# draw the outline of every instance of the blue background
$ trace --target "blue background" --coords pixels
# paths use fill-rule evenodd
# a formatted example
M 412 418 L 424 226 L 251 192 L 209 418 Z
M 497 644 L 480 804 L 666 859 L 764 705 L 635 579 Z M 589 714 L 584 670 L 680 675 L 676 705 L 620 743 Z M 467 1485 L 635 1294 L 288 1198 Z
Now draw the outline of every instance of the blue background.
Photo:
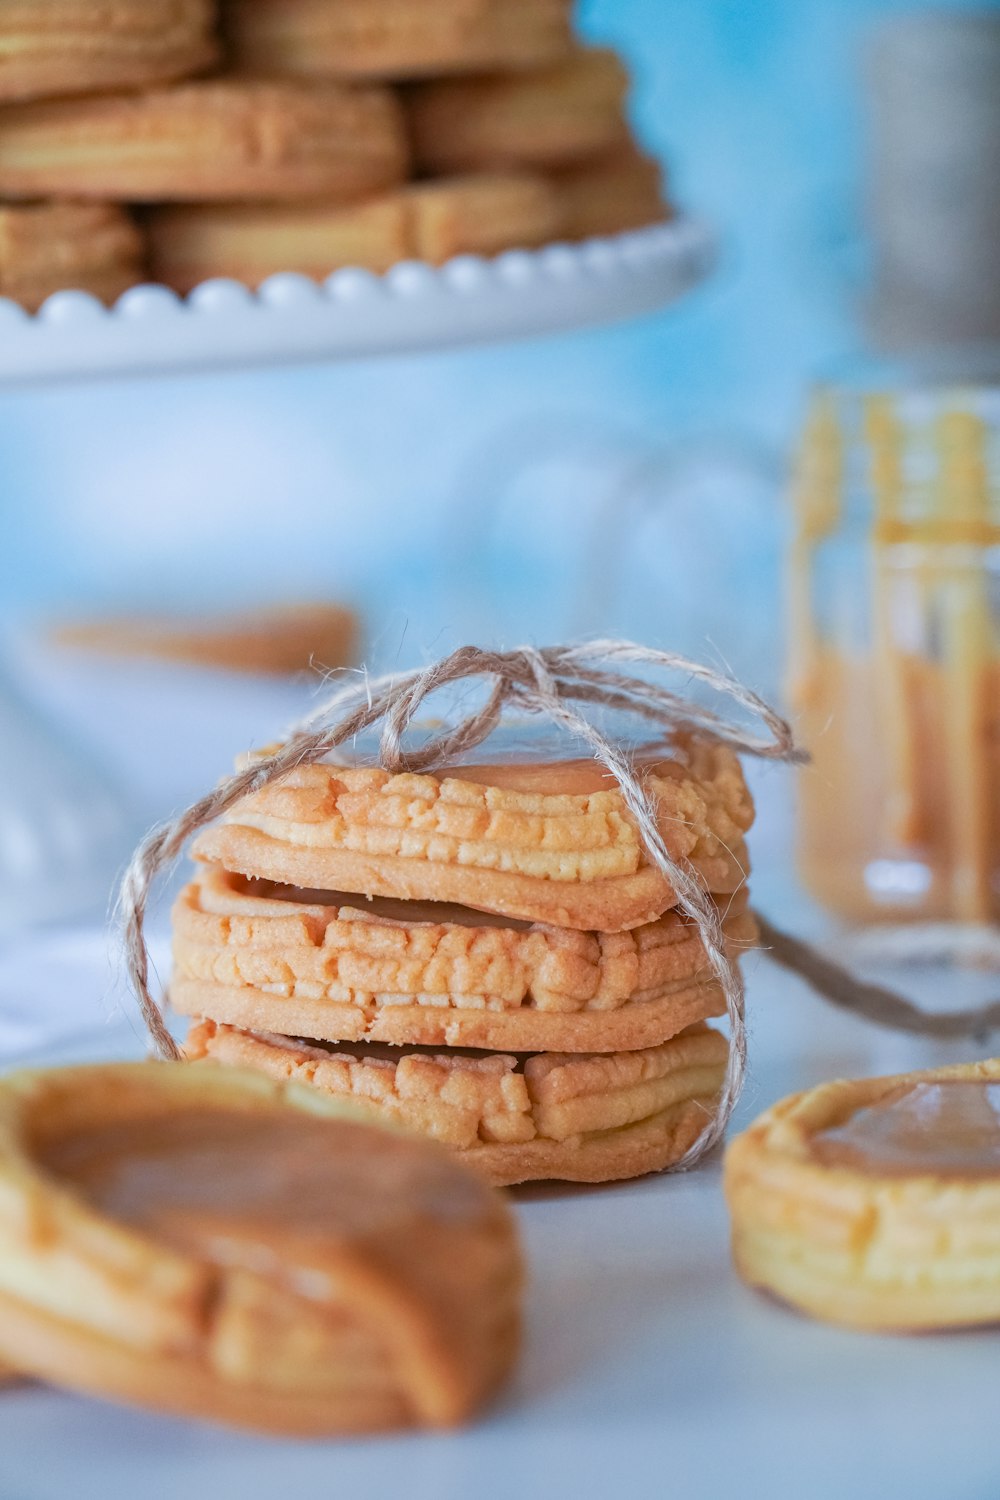
M 860 0 L 593 0 L 581 12 L 588 34 L 619 46 L 635 69 L 635 116 L 641 135 L 666 159 L 674 199 L 718 227 L 722 260 L 713 280 L 677 307 L 640 323 L 497 348 L 358 364 L 57 388 L 0 395 L 0 604 L 12 614 L 152 603 L 203 608 L 300 595 L 339 595 L 360 604 L 375 660 L 412 658 L 470 632 L 504 639 L 615 627 L 721 653 L 769 687 L 774 668 L 783 473 L 809 380 L 833 359 L 862 345 L 864 54 L 873 26 L 899 6 Z

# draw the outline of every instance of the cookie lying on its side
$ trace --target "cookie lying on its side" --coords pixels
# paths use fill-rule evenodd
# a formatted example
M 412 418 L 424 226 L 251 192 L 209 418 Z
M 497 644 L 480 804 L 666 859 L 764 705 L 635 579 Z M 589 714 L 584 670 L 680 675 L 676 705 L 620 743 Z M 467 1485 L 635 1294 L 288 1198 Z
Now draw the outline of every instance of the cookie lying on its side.
M 185 616 L 123 615 L 61 623 L 52 630 L 51 638 L 60 646 L 124 657 L 148 657 L 243 673 L 275 675 L 354 665 L 357 655 L 359 620 L 347 606 L 324 603 L 300 603 L 280 605 L 265 604 L 251 610 L 201 618 Z
M 630 135 L 624 111 L 629 79 L 623 64 L 613 51 L 601 49 L 578 49 L 564 61 L 529 73 L 489 75 L 466 79 L 437 80 L 415 85 L 405 92 L 417 167 L 424 172 L 439 173 L 525 166 L 547 166 L 580 159 L 629 143 Z
M 395 80 L 476 70 L 528 68 L 543 65 L 565 54 L 571 46 L 571 0 L 225 0 L 223 16 L 228 48 L 236 66 L 259 72 L 279 72 L 321 77 Z
M 642 152 L 633 143 L 596 156 L 548 170 L 547 176 L 556 194 L 562 236 L 572 240 L 614 234 L 665 221 L 672 215 L 664 196 L 662 167 L 658 161 Z
M 514 1221 L 501 1199 L 435 1145 L 366 1123 L 359 1111 L 314 1091 L 280 1086 L 253 1072 L 149 1062 L 18 1074 L 0 1082 L 0 1359 L 48 1382 L 154 1409 L 276 1433 L 304 1436 L 418 1425 L 447 1426 L 466 1418 L 500 1383 L 517 1351 L 522 1274 Z
M 355 266 L 381 273 L 400 261 L 412 259 L 439 264 L 460 253 L 493 254 L 512 247 L 529 248 L 557 237 L 561 224 L 556 193 L 540 174 L 497 172 L 409 185 L 354 204 L 311 202 L 281 205 L 211 204 L 152 209 L 145 218 L 154 278 L 184 293 L 210 277 L 227 276 L 255 286 L 272 274 L 291 270 L 321 280 L 340 267 Z
M 214 35 L 216 18 L 214 0 L 116 0 L 112 5 L 103 0 L 6 0 L 0 8 L 0 103 L 98 91 L 136 88 L 177 79 L 205 70 L 217 60 L 218 48 Z
M 618 1053 L 509 1055 L 356 1044 L 327 1045 L 246 1031 L 207 1020 L 191 1029 L 186 1056 L 261 1070 L 272 1078 L 302 1082 L 321 1094 L 357 1101 L 400 1123 L 448 1144 L 459 1159 L 496 1186 L 545 1179 L 596 1182 L 632 1177 L 670 1167 L 692 1145 L 712 1117 L 728 1059 L 726 1038 L 705 1026 L 695 1026 L 657 1047 Z
M 128 94 L 15 106 L 0 114 L 0 194 L 11 197 L 60 196 L 134 201 L 332 197 L 350 199 L 403 181 L 408 156 L 402 112 L 388 89 L 290 81 L 272 82 L 223 78 Z
M 173 911 L 174 967 L 169 996 L 173 1010 L 257 1030 L 329 1041 L 378 1041 L 396 1044 L 442 1045 L 515 1051 L 620 1051 L 656 1045 L 698 1021 L 725 1013 L 724 999 L 695 928 L 675 909 L 646 925 L 618 934 L 579 932 L 509 921 L 460 907 L 313 892 L 252 881 L 209 867 L 180 894 Z M 723 925 L 734 955 L 753 942 L 757 930 L 742 892 L 730 902 Z

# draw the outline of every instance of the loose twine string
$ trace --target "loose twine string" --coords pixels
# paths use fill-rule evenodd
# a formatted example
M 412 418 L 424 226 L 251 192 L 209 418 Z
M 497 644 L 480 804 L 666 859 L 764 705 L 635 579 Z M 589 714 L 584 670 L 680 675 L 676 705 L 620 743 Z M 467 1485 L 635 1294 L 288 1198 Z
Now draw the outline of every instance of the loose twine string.
M 940 1040 L 967 1038 L 983 1041 L 991 1031 L 1000 1027 L 1000 999 L 949 1012 L 928 1012 L 888 986 L 865 982 L 810 943 L 786 933 L 756 910 L 755 915 L 763 946 L 775 962 L 805 980 L 814 990 L 833 1005 L 888 1029 L 927 1036 Z M 966 932 L 941 932 L 941 924 L 914 924 L 913 929 L 874 930 L 870 941 L 864 945 L 863 955 L 873 961 L 918 964 L 959 962 L 984 951 L 983 945 L 977 950 Z
M 636 716 L 654 726 L 664 739 L 688 731 L 744 754 L 796 764 L 806 758 L 795 745 L 791 727 L 760 697 L 729 676 L 684 657 L 615 639 L 580 645 L 498 652 L 465 646 L 422 670 L 349 683 L 336 690 L 317 711 L 293 728 L 283 746 L 228 778 L 174 819 L 154 829 L 139 846 L 124 876 L 119 901 L 127 969 L 155 1048 L 164 1058 L 177 1059 L 180 1054 L 151 991 L 143 922 L 155 878 L 177 861 L 188 839 L 246 797 L 263 789 L 295 768 L 318 762 L 369 728 L 381 723 L 378 762 L 386 771 L 430 771 L 453 763 L 489 738 L 506 709 L 537 716 L 561 728 L 587 748 L 617 782 L 649 856 L 676 893 L 676 903 L 697 927 L 710 965 L 724 993 L 730 1032 L 729 1056 L 717 1111 L 673 1170 L 688 1169 L 720 1140 L 743 1087 L 747 1058 L 743 981 L 738 967 L 727 954 L 720 911 L 688 862 L 670 855 L 658 826 L 656 806 L 628 752 L 614 743 L 573 704 L 594 705 Z M 490 684 L 482 706 L 447 726 L 418 747 L 404 747 L 404 735 L 427 700 L 442 688 L 477 677 Z M 745 731 L 716 712 L 658 684 L 610 666 L 632 665 L 679 673 L 733 701 L 768 732 L 763 738 Z

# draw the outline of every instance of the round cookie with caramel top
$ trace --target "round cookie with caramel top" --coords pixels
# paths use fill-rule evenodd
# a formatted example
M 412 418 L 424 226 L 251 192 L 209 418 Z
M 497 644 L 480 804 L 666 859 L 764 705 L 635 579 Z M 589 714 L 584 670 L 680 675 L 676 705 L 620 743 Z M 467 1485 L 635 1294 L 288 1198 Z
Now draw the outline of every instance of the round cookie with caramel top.
M 220 823 L 202 832 L 191 847 L 195 857 L 234 872 L 304 888 L 450 903 L 576 931 L 617 932 L 653 921 L 677 902 L 672 885 L 650 860 L 615 779 L 595 761 L 463 765 L 428 774 L 400 773 L 324 762 L 301 767 L 239 802 Z M 673 858 L 688 860 L 708 890 L 727 896 L 743 885 L 749 865 L 743 836 L 753 820 L 753 805 L 736 755 L 723 746 L 692 742 L 678 745 L 675 759 L 639 757 L 646 787 L 656 803 L 660 831 Z
M 0 115 L 0 194 L 10 197 L 62 196 L 147 202 L 319 197 L 351 199 L 403 181 L 409 160 L 403 120 L 397 101 L 387 89 L 292 81 L 255 81 L 226 77 L 143 92 L 13 106 Z
M 598 1182 L 630 1178 L 667 1168 L 679 1160 L 711 1121 L 723 1080 L 728 1051 L 724 1036 L 706 1026 L 694 1026 L 658 1046 L 629 1052 L 509 1054 L 341 1043 L 328 1045 L 243 1030 L 207 1020 L 192 1028 L 185 1048 L 187 1057 L 258 1069 L 274 1079 L 299 1081 L 324 1096 L 364 1103 L 382 1116 L 448 1144 L 460 1160 L 496 1186 L 535 1180 Z
M 580 932 L 502 918 L 455 906 L 304 891 L 236 876 L 211 865 L 180 894 L 173 911 L 174 967 L 170 990 L 171 1007 L 181 1014 L 210 1017 L 245 1028 L 332 1041 L 458 1046 L 515 1051 L 620 1051 L 658 1044 L 698 1021 L 725 1013 L 725 1000 L 695 927 L 676 909 L 638 928 L 616 933 Z M 756 928 L 743 891 L 726 905 L 723 926 L 733 958 L 754 941 Z
M 0 1360 L 54 1384 L 159 1410 L 280 1434 L 308 1436 L 460 1422 L 496 1389 L 517 1350 L 522 1270 L 513 1218 L 498 1196 L 432 1143 L 382 1128 L 344 1101 L 234 1069 L 148 1063 L 22 1073 L 0 1082 Z
M 731 1216 L 734 1259 L 742 1277 L 818 1318 L 871 1330 L 902 1331 L 954 1327 L 1000 1320 L 1000 1059 L 883 1078 L 832 1082 L 778 1102 L 727 1148 L 724 1183 Z

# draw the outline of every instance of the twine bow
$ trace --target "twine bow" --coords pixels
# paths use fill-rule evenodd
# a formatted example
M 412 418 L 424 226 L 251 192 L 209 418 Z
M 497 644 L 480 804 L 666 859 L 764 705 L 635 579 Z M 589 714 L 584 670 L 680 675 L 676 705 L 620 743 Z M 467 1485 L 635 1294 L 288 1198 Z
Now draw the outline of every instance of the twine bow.
M 558 725 L 588 749 L 617 781 L 649 857 L 675 890 L 678 906 L 697 927 L 710 965 L 724 993 L 730 1030 L 729 1058 L 717 1112 L 673 1170 L 689 1168 L 721 1139 L 744 1084 L 747 1050 L 742 977 L 726 951 L 720 912 L 688 862 L 670 855 L 657 824 L 656 807 L 627 751 L 614 743 L 575 705 L 596 705 L 638 717 L 655 727 L 662 739 L 684 730 L 749 755 L 797 764 L 807 757 L 795 745 L 790 725 L 763 700 L 732 677 L 678 655 L 612 639 L 578 645 L 496 652 L 466 645 L 423 670 L 349 682 L 330 695 L 319 709 L 293 728 L 280 749 L 234 774 L 176 818 L 154 829 L 140 844 L 122 880 L 120 907 L 128 972 L 155 1047 L 162 1056 L 176 1060 L 180 1055 L 151 991 L 143 921 L 155 877 L 178 859 L 188 839 L 249 795 L 259 791 L 297 767 L 318 762 L 364 731 L 381 723 L 378 762 L 386 771 L 428 771 L 454 763 L 489 737 L 508 708 Z M 405 734 L 432 694 L 464 680 L 478 678 L 489 684 L 484 703 L 466 716 L 457 718 L 416 748 L 404 745 Z M 678 672 L 731 700 L 768 731 L 764 737 L 746 732 L 720 714 L 654 682 L 621 670 L 626 665 Z

